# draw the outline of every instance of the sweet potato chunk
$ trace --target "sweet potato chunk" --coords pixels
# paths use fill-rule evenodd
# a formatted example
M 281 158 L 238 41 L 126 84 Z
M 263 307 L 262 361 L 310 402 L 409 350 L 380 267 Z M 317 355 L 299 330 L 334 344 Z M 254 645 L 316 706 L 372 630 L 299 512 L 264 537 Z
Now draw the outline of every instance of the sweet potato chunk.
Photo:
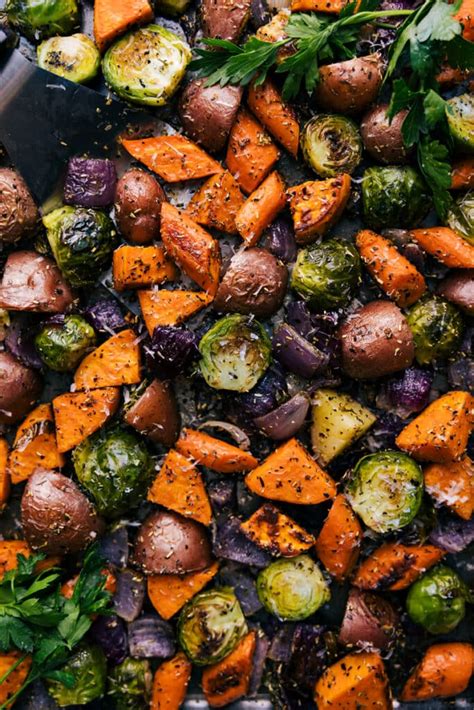
M 363 535 L 362 527 L 344 495 L 340 494 L 335 499 L 317 539 L 315 547 L 317 556 L 329 573 L 339 581 L 343 580 L 352 570 L 357 560 Z
M 296 239 L 298 243 L 303 244 L 309 243 L 319 236 L 324 235 L 333 224 L 337 221 L 344 209 L 349 198 L 351 187 L 350 175 L 343 174 L 325 180 L 309 181 L 288 189 L 290 210 L 292 214 Z
M 279 151 L 268 134 L 261 125 L 248 111 L 241 109 L 238 114 L 230 135 L 226 159 L 228 169 L 234 176 L 245 194 L 251 194 L 271 171 L 279 157 Z
M 466 643 L 449 642 L 441 644 L 435 644 L 427 649 L 422 659 L 410 676 L 402 691 L 401 700 L 405 702 L 416 701 L 422 701 L 435 698 L 445 698 L 457 695 L 466 689 L 474 670 L 474 652 L 472 644 Z
M 241 529 L 247 537 L 260 547 L 275 555 L 286 557 L 294 557 L 308 550 L 315 542 L 314 538 L 293 520 L 269 503 L 264 503 L 248 520 L 241 524 Z
M 5 438 L 0 438 L 0 512 L 2 511 L 8 501 L 10 493 L 11 483 L 10 474 L 8 470 L 8 444 Z
M 325 670 L 316 683 L 315 692 L 315 700 L 319 710 L 360 710 L 390 710 L 392 706 L 388 681 L 383 662 L 379 655 L 373 652 L 362 652 L 347 655 Z
M 183 575 L 152 575 L 147 577 L 147 589 L 150 600 L 157 612 L 163 619 L 167 620 L 173 617 L 191 598 L 205 587 L 214 577 L 217 573 L 219 568 L 218 562 L 214 562 L 210 567 L 198 572 L 193 572 Z
M 361 563 L 356 572 L 353 582 L 355 586 L 365 590 L 378 590 L 389 589 L 395 592 L 409 587 L 421 574 L 441 560 L 445 553 L 433 545 L 404 545 L 400 543 L 386 543 L 377 549 Z
M 278 171 L 273 171 L 248 198 L 237 214 L 235 221 L 237 230 L 248 246 L 254 246 L 267 228 L 286 205 L 285 185 Z
M 263 125 L 276 140 L 296 158 L 298 152 L 300 132 L 299 125 L 293 108 L 284 102 L 279 92 L 271 80 L 267 79 L 264 83 L 258 86 L 252 83 L 249 89 L 247 102 L 250 109 Z
M 179 652 L 176 656 L 161 663 L 154 675 L 150 710 L 179 710 L 185 699 L 187 688 L 191 674 L 192 666 L 190 662 L 186 657 L 184 653 Z
M 102 52 L 110 42 L 121 34 L 125 33 L 127 29 L 133 25 L 152 21 L 154 17 L 153 10 L 148 0 L 94 0 L 94 37 L 97 45 Z
M 235 222 L 236 215 L 244 203 L 244 199 L 237 182 L 230 172 L 226 171 L 220 174 L 211 176 L 193 196 L 186 209 L 186 213 L 196 222 L 209 228 L 213 228 L 226 233 L 237 234 L 237 228 Z
M 120 387 L 106 387 L 86 392 L 75 392 L 65 393 L 54 398 L 52 402 L 56 427 L 57 444 L 59 452 L 67 452 L 75 447 L 100 428 L 114 415 L 118 408 L 120 400 Z
M 474 463 L 466 456 L 462 460 L 447 463 L 429 464 L 424 471 L 425 488 L 428 493 L 438 505 L 445 505 L 463 519 L 469 520 L 474 512 Z
M 23 685 L 30 671 L 32 660 L 30 656 L 26 656 L 22 662 L 16 667 L 0 685 L 0 705 L 4 705 Z M 11 651 L 5 654 L 0 654 L 0 678 L 6 675 L 11 668 L 21 659 L 23 653 L 19 651 Z M 12 704 L 8 704 L 4 707 L 11 708 Z
M 256 631 L 252 630 L 240 641 L 231 653 L 218 663 L 204 669 L 202 677 L 202 685 L 205 697 L 211 707 L 222 707 L 241 698 L 247 694 L 251 675 L 256 642 Z
M 126 329 L 111 337 L 82 360 L 75 374 L 74 381 L 77 390 L 96 389 L 106 387 L 118 386 L 126 384 L 138 384 L 141 380 L 141 355 L 137 337 L 132 329 Z
M 64 464 L 64 458 L 58 450 L 52 408 L 50 404 L 41 404 L 32 411 L 18 428 L 8 462 L 8 468 L 12 483 L 16 484 L 27 479 L 39 468 L 50 470 L 61 468 Z
M 113 277 L 114 287 L 118 292 L 126 289 L 143 288 L 159 284 L 177 278 L 177 270 L 165 253 L 163 248 L 159 246 L 139 246 L 123 245 L 114 251 L 113 258 Z
M 202 431 L 186 428 L 182 431 L 175 448 L 185 457 L 198 464 L 220 473 L 234 473 L 248 471 L 258 466 L 258 461 L 252 454 L 226 442 L 211 436 Z
M 152 335 L 156 326 L 174 326 L 182 323 L 212 302 L 212 298 L 208 293 L 177 290 L 143 290 L 138 293 L 139 301 L 143 319 L 150 335 Z

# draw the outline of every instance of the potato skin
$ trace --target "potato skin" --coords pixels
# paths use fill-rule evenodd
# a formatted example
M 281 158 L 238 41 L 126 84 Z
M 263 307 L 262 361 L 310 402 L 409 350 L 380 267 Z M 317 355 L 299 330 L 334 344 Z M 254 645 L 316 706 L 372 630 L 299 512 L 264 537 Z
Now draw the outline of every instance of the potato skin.
M 288 278 L 288 272 L 284 264 L 265 249 L 256 247 L 238 253 L 233 257 L 227 270 L 219 286 L 213 306 L 218 310 L 227 313 L 253 314 L 257 317 L 269 317 L 281 307 L 285 295 Z
M 39 213 L 35 203 L 22 177 L 14 170 L 10 168 L 0 168 L 0 242 L 13 243 L 22 238 L 31 234 L 39 224 Z
M 199 143 L 210 152 L 217 152 L 223 149 L 225 145 L 236 116 L 242 98 L 243 88 L 238 86 L 231 86 L 221 87 L 217 85 L 205 88 L 205 80 L 192 80 L 185 88 L 181 96 L 179 104 L 179 111 L 183 127 L 186 133 L 190 138 Z
M 391 123 L 386 115 L 388 104 L 382 104 L 373 107 L 364 116 L 360 127 L 360 131 L 365 149 L 373 159 L 380 163 L 390 165 L 407 163 L 408 158 L 408 151 L 404 144 L 401 129 L 408 111 L 404 110 L 395 115 Z
M 140 527 L 135 543 L 133 555 L 134 562 L 147 574 L 183 574 L 207 568 L 212 562 L 211 547 L 205 528 L 193 520 L 184 518 L 170 511 L 155 511 L 149 515 Z
M 412 333 L 404 316 L 396 305 L 389 301 L 382 300 L 371 302 L 358 310 L 345 321 L 339 329 L 342 357 L 342 365 L 345 373 L 356 379 L 371 379 L 384 376 L 406 368 L 412 363 L 414 356 L 414 345 Z
M 380 54 L 376 53 L 367 56 L 354 58 L 346 61 L 320 67 L 320 78 L 315 91 L 315 97 L 317 105 L 327 110 L 350 115 L 361 113 L 375 100 L 383 80 L 382 59 Z
M 25 538 L 32 548 L 53 555 L 80 552 L 105 532 L 105 524 L 96 512 L 93 505 L 72 480 L 55 471 L 37 470 L 29 479 L 22 497 L 21 506 L 21 521 Z
M 33 251 L 16 251 L 8 256 L 0 286 L 0 307 L 10 310 L 44 313 L 62 313 L 68 310 L 74 302 L 76 297 L 70 286 L 64 278 L 54 261 Z
M 453 271 L 440 283 L 437 289 L 437 293 L 460 308 L 469 315 L 474 315 L 474 270 L 465 270 Z
M 178 438 L 180 426 L 180 417 L 174 392 L 169 382 L 155 379 L 126 413 L 124 417 L 125 422 L 156 443 L 171 447 Z
M 0 355 L 0 424 L 12 424 L 23 418 L 33 407 L 41 393 L 42 381 L 38 373 L 34 370 L 25 366 L 9 352 L 3 351 Z
M 395 639 L 399 621 L 396 612 L 387 600 L 369 592 L 352 589 L 349 594 L 346 608 L 339 634 L 339 640 L 343 645 L 359 646 L 365 649 L 369 646 L 375 649 L 382 650 L 388 648 Z
M 126 239 L 136 244 L 146 244 L 159 237 L 160 229 L 160 218 L 162 202 L 166 200 L 166 196 L 161 186 L 151 174 L 136 168 L 132 168 L 124 173 L 117 184 L 115 199 L 115 212 L 117 224 L 121 233 Z
M 203 32 L 205 37 L 224 39 L 232 41 L 236 41 L 243 30 L 250 16 L 251 0 L 202 0 L 201 8 Z

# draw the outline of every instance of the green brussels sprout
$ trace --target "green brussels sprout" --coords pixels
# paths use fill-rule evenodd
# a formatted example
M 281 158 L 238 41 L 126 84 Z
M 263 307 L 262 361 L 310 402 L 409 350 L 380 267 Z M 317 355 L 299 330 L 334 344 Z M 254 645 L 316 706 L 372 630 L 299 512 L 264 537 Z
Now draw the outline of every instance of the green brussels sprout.
M 462 151 L 469 153 L 474 153 L 474 96 L 466 93 L 462 95 L 451 98 L 446 103 L 446 114 L 450 133 L 456 146 Z
M 85 705 L 104 695 L 106 684 L 106 675 L 107 669 L 105 656 L 100 646 L 90 645 L 82 645 L 72 656 L 60 671 L 73 675 L 75 679 L 74 685 L 68 687 L 58 680 L 48 680 L 48 691 L 60 707 L 66 707 L 72 705 Z
M 433 634 L 449 633 L 464 619 L 466 602 L 469 598 L 469 591 L 465 584 L 455 571 L 444 565 L 438 565 L 427 572 L 414 583 L 409 590 L 406 603 L 409 616 L 416 623 L 422 626 L 429 632 Z
M 157 12 L 160 14 L 175 16 L 182 15 L 186 10 L 190 4 L 190 0 L 158 0 L 156 6 Z
M 94 501 L 97 509 L 101 514 L 111 518 L 121 515 L 144 499 L 154 471 L 154 464 L 144 444 L 134 433 L 117 428 L 101 430 L 88 438 L 73 450 L 73 462 L 77 477 L 82 486 Z
M 178 36 L 161 26 L 152 24 L 129 33 L 117 41 L 107 50 L 102 63 L 104 77 L 110 88 L 123 99 L 142 105 L 160 106 L 165 104 L 175 92 L 184 75 L 187 65 L 191 59 L 191 49 Z
M 362 141 L 356 124 L 349 118 L 338 115 L 320 115 L 312 118 L 304 126 L 301 137 L 301 145 L 304 159 L 317 174 L 324 178 L 332 177 L 342 172 L 351 174 L 360 163 L 362 156 Z
M 79 9 L 76 0 L 7 0 L 5 9 L 9 23 L 23 34 L 32 40 L 48 37 L 52 35 L 66 35 L 79 25 Z
M 361 278 L 361 270 L 359 254 L 353 244 L 335 239 L 329 239 L 321 243 L 299 251 L 291 279 L 291 285 L 294 290 L 313 307 L 322 310 L 343 307 L 349 303 Z
M 232 314 L 218 320 L 202 337 L 199 344 L 199 350 L 202 357 L 199 364 L 201 372 L 208 385 L 216 389 L 246 392 L 253 388 L 270 364 L 271 352 L 271 342 L 262 325 L 257 321 L 240 314 Z
M 178 619 L 178 636 L 180 644 L 188 657 L 194 664 L 203 666 L 216 663 L 228 655 L 247 632 L 247 624 L 238 600 L 232 588 L 228 587 L 219 588 L 197 594 L 183 609 Z
M 411 166 L 390 166 L 388 167 L 371 167 L 365 170 L 362 181 L 362 196 L 364 217 L 368 226 L 375 229 L 399 227 L 404 228 L 410 228 L 416 225 L 429 211 L 431 204 L 431 200 L 425 184 L 421 177 Z
M 57 36 L 45 40 L 37 48 L 38 65 L 42 68 L 76 83 L 84 83 L 91 80 L 97 75 L 100 65 L 100 54 L 94 42 L 86 35 L 80 33 L 65 37 Z
M 365 456 L 359 460 L 346 487 L 346 494 L 354 510 L 369 528 L 379 533 L 386 533 L 400 529 L 410 523 L 416 515 L 421 505 L 423 492 L 423 473 L 419 465 L 409 456 L 398 451 L 383 451 Z
M 95 331 L 85 319 L 78 315 L 65 316 L 63 323 L 52 323 L 44 325 L 35 338 L 35 346 L 43 362 L 53 371 L 64 372 L 74 370 L 85 355 L 95 344 Z
M 302 555 L 289 559 L 281 559 L 274 562 L 260 572 L 257 579 L 257 590 L 258 596 L 265 609 L 282 620 L 296 621 L 305 619 L 313 614 L 325 603 L 330 599 L 330 593 L 325 579 L 317 564 L 307 555 Z
M 47 238 L 54 257 L 65 278 L 75 287 L 93 285 L 101 272 L 108 264 L 116 242 L 116 231 L 113 223 L 105 212 L 90 209 L 65 206 L 55 210 L 42 218 L 47 231 Z
M 448 213 L 447 222 L 448 226 L 457 232 L 474 246 L 474 192 L 470 192 L 458 198 Z
M 446 357 L 455 352 L 460 343 L 463 334 L 464 326 L 462 317 L 456 306 L 437 296 L 432 295 L 419 301 L 411 307 L 407 314 L 407 321 L 413 335 L 416 359 L 421 366 L 441 357 Z
M 112 669 L 109 678 L 108 695 L 113 697 L 115 710 L 142 710 L 148 706 L 152 683 L 152 674 L 149 661 L 145 659 L 126 658 L 122 663 Z

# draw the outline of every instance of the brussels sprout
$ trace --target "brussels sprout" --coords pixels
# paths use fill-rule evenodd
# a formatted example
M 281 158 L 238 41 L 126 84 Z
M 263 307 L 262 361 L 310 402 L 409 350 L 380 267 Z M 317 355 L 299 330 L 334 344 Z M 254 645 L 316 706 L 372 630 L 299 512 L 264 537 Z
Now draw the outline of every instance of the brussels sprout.
M 321 243 L 299 251 L 296 263 L 291 278 L 291 285 L 301 297 L 308 301 L 311 306 L 320 310 L 333 309 L 346 306 L 351 299 L 355 289 L 360 282 L 361 276 L 360 258 L 356 249 L 352 244 L 334 239 L 329 239 Z
M 238 600 L 232 588 L 228 587 L 224 587 L 197 594 L 183 609 L 178 619 L 178 638 L 183 649 L 192 662 L 202 666 L 216 663 L 228 655 L 247 632 L 247 624 Z
M 38 65 L 42 68 L 76 83 L 83 83 L 91 80 L 97 75 L 100 65 L 100 53 L 93 41 L 86 35 L 78 33 L 71 36 L 64 37 L 58 36 L 47 39 L 40 44 L 37 49 Z
M 76 0 L 8 0 L 5 8 L 9 23 L 16 28 L 23 34 L 33 40 L 54 35 L 66 35 L 79 25 L 79 10 Z
M 158 13 L 166 15 L 177 16 L 182 15 L 186 10 L 190 3 L 190 0 L 158 0 L 156 7 Z
M 474 153 L 474 96 L 469 94 L 462 94 L 464 95 L 453 97 L 446 102 L 446 113 L 449 129 L 452 137 L 457 147 L 462 150 L 469 153 Z
M 191 59 L 191 50 L 177 35 L 158 25 L 150 25 L 129 33 L 113 44 L 106 53 L 102 65 L 104 77 L 108 85 L 121 97 L 134 103 L 145 105 L 160 106 L 165 104 L 175 92 L 184 75 L 187 65 Z
M 60 671 L 73 675 L 75 679 L 74 685 L 69 688 L 58 680 L 48 681 L 48 691 L 60 707 L 66 707 L 72 705 L 85 705 L 104 695 L 106 684 L 106 659 L 101 647 L 93 645 L 84 645 L 77 650 Z
M 141 710 L 148 705 L 152 682 L 152 674 L 148 660 L 144 659 L 127 658 L 119 665 L 114 667 L 111 672 L 109 678 L 108 695 L 113 697 L 115 710 Z
M 427 572 L 412 585 L 407 596 L 407 610 L 410 617 L 415 623 L 419 624 L 432 634 L 450 633 L 464 618 L 466 602 L 469 598 L 469 593 L 465 584 L 455 571 L 444 565 L 438 565 Z
M 426 186 L 419 174 L 412 168 L 408 166 L 399 166 L 397 167 L 371 167 L 365 170 L 362 181 L 362 195 L 364 218 L 368 225 L 374 229 L 389 228 L 410 228 L 417 224 L 429 211 L 431 202 Z
M 415 357 L 419 364 L 427 364 L 440 357 L 446 357 L 455 352 L 460 343 L 463 334 L 464 326 L 462 317 L 456 306 L 437 296 L 432 295 L 419 301 L 408 311 L 407 322 L 413 334 L 415 349 Z
M 96 210 L 66 206 L 53 211 L 42 218 L 47 231 L 47 237 L 49 244 L 57 263 L 63 274 L 74 287 L 93 285 L 101 271 L 108 265 L 116 240 L 116 232 L 112 221 L 104 212 Z
M 238 314 L 233 314 L 218 320 L 205 334 L 201 339 L 199 345 L 199 350 L 202 357 L 199 364 L 201 372 L 208 385 L 216 389 L 229 390 L 241 392 L 247 392 L 253 388 L 270 364 L 271 348 L 271 342 L 264 328 L 258 321 L 249 319 L 245 316 Z
M 331 596 L 324 577 L 317 564 L 307 555 L 301 555 L 290 559 L 281 559 L 274 562 L 260 572 L 257 579 L 257 590 L 259 598 L 266 610 L 281 619 L 295 621 L 305 619 L 317 611 Z
M 342 172 L 351 174 L 360 163 L 362 156 L 362 141 L 356 124 L 349 118 L 338 115 L 322 115 L 311 118 L 304 126 L 301 137 L 301 145 L 304 159 L 317 174 L 324 178 L 333 177 Z
M 52 323 L 44 325 L 35 338 L 35 346 L 42 360 L 50 369 L 60 372 L 74 370 L 80 361 L 95 344 L 95 331 L 83 317 L 77 315 L 65 316 L 63 323 Z
M 458 198 L 448 213 L 447 222 L 448 226 L 457 232 L 474 246 L 474 193 L 470 192 Z
M 359 460 L 346 487 L 346 494 L 354 510 L 369 528 L 379 533 L 385 533 L 397 530 L 409 524 L 416 515 L 421 505 L 423 490 L 423 473 L 419 465 L 409 455 L 396 451 L 383 451 L 366 456 Z
M 85 490 L 95 502 L 97 510 L 107 517 L 115 517 L 124 513 L 144 499 L 154 470 L 154 464 L 145 446 L 135 434 L 116 428 L 106 430 L 102 430 L 86 439 L 73 451 L 73 460 L 77 478 Z

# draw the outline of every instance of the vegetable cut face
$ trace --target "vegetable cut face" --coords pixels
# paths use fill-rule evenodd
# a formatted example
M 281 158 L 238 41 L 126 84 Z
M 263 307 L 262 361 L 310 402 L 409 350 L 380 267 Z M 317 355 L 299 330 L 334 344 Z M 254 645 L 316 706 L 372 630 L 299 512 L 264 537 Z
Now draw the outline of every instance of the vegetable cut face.
M 291 518 L 281 512 L 271 504 L 266 503 L 261 507 L 246 521 L 241 524 L 241 529 L 247 537 L 260 547 L 274 555 L 285 557 L 294 557 L 310 549 L 316 540 Z
M 304 447 L 295 439 L 291 439 L 277 449 L 246 477 L 246 484 L 252 492 L 265 498 L 289 503 L 304 504 L 317 504 L 335 497 L 336 493 L 336 487 L 334 482 L 328 474 L 320 468 Z
M 349 654 L 325 670 L 317 682 L 315 689 L 315 701 L 319 710 L 332 710 L 336 707 L 340 710 L 356 710 L 361 707 L 382 710 L 389 710 L 392 706 L 388 681 L 382 659 L 377 653 L 364 652 L 356 654 Z
M 292 214 L 296 239 L 298 243 L 304 244 L 312 242 L 318 236 L 323 236 L 341 215 L 349 198 L 351 187 L 351 180 L 349 175 L 343 174 L 334 178 L 318 181 L 309 181 L 288 189 L 290 210 Z
M 474 464 L 467 455 L 461 460 L 443 464 L 429 464 L 424 470 L 425 489 L 435 502 L 435 504 L 447 506 L 460 517 L 465 520 L 469 520 L 474 512 Z
M 154 16 L 153 10 L 148 0 L 94 0 L 94 38 L 100 50 L 103 51 L 110 42 L 133 25 L 152 21 Z
M 196 222 L 206 227 L 232 234 L 238 233 L 235 221 L 237 214 L 244 203 L 244 199 L 237 182 L 230 172 L 226 171 L 210 177 L 194 195 L 186 208 L 186 213 Z
M 48 470 L 59 469 L 64 465 L 65 460 L 61 453 L 57 444 L 53 414 L 53 410 L 50 404 L 41 404 L 32 411 L 18 428 L 8 460 L 8 469 L 13 484 L 19 483 L 29 478 L 39 468 Z
M 291 154 L 296 157 L 298 152 L 300 129 L 293 107 L 283 101 L 279 92 L 271 80 L 267 79 L 264 83 L 257 86 L 254 81 L 250 86 L 247 99 L 248 106 L 252 112 L 275 139 Z
M 214 578 L 218 571 L 219 567 L 219 562 L 214 562 L 210 567 L 201 571 L 189 573 L 181 576 L 175 575 L 152 575 L 147 577 L 147 589 L 150 600 L 157 612 L 163 619 L 167 620 L 173 617 L 193 596 L 199 592 Z
M 184 653 L 180 652 L 170 660 L 165 660 L 158 668 L 155 673 L 153 680 L 152 695 L 150 706 L 150 710 L 179 710 L 185 699 L 187 689 L 192 669 L 192 665 L 186 657 Z
M 176 268 L 166 255 L 162 247 L 152 246 L 147 247 L 123 245 L 114 251 L 113 258 L 113 272 L 114 288 L 119 291 L 137 288 L 144 288 L 160 284 L 166 281 L 174 280 L 177 276 Z
M 258 121 L 245 109 L 240 109 L 230 134 L 226 158 L 227 167 L 239 184 L 243 192 L 247 194 L 251 194 L 272 170 L 279 156 L 279 151 L 270 137 Z
M 248 471 L 255 468 L 258 464 L 258 460 L 250 453 L 224 441 L 211 436 L 204 432 L 184 427 L 176 444 L 177 451 L 190 460 L 211 470 L 221 473 L 236 473 Z
M 334 500 L 328 515 L 316 541 L 315 546 L 316 554 L 328 572 L 338 581 L 343 581 L 352 570 L 358 558 L 363 535 L 362 527 L 344 495 L 338 494 Z
M 380 547 L 361 563 L 357 570 L 353 581 L 354 585 L 362 589 L 375 590 L 389 589 L 393 591 L 401 590 L 410 586 L 421 574 L 441 560 L 445 552 L 433 545 L 406 545 L 399 543 L 386 543 Z
M 463 692 L 467 688 L 474 669 L 474 650 L 472 644 L 451 642 L 433 645 L 428 648 L 420 662 L 415 668 L 406 683 L 401 694 L 401 700 L 405 702 L 430 700 L 428 699 L 451 697 Z
M 126 329 L 113 336 L 97 348 L 82 361 L 77 370 L 74 378 L 74 382 L 78 390 L 96 389 L 104 387 L 110 387 L 128 384 L 138 384 L 141 380 L 141 356 L 136 334 L 130 329 Z
M 77 392 L 65 393 L 54 398 L 52 402 L 56 432 L 58 451 L 64 453 L 76 447 L 89 436 L 101 428 L 117 411 L 120 401 L 120 387 L 106 387 L 86 392 Z
M 256 631 L 252 630 L 245 636 L 228 656 L 216 664 L 205 669 L 202 676 L 202 685 L 205 697 L 211 707 L 222 707 L 245 696 L 248 692 L 253 663 L 253 659 L 256 645 Z
M 208 293 L 180 290 L 140 290 L 138 296 L 142 315 L 150 337 L 157 326 L 175 326 L 181 324 L 212 302 L 212 298 Z

